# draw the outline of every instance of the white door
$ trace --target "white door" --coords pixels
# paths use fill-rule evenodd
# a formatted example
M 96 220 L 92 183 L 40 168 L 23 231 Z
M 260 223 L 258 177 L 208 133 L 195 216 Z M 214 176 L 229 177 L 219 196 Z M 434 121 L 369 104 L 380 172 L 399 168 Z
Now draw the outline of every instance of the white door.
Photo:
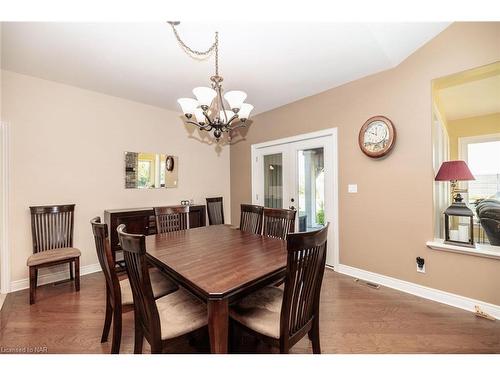
M 330 222 L 327 259 L 327 264 L 331 266 L 338 264 L 337 211 L 337 149 L 336 128 L 331 130 L 305 134 L 300 136 L 278 140 L 252 146 L 252 203 L 272 208 L 288 208 L 297 210 L 295 231 L 310 231 L 319 229 Z

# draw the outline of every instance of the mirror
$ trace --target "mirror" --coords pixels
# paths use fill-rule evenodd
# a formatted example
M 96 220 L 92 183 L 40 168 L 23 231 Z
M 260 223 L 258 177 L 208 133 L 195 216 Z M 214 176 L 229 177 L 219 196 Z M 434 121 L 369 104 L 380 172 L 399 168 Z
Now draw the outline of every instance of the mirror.
M 130 189 L 176 188 L 178 183 L 178 157 L 166 154 L 139 152 L 125 152 L 125 188 Z

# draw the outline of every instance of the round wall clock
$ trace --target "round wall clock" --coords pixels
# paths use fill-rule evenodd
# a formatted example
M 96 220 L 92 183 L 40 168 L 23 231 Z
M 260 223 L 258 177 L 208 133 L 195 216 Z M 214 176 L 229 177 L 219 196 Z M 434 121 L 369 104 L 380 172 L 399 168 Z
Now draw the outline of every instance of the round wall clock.
M 383 116 L 374 116 L 367 120 L 361 128 L 359 133 L 358 142 L 363 153 L 372 158 L 379 158 L 388 154 L 394 146 L 396 138 L 396 131 L 392 121 Z

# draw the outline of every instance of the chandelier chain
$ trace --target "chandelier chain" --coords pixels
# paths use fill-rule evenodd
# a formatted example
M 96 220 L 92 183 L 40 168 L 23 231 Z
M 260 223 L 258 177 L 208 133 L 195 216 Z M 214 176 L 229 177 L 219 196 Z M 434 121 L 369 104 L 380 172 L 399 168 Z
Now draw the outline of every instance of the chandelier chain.
M 205 51 L 201 51 L 195 50 L 189 47 L 181 38 L 175 26 L 175 22 L 168 22 L 170 25 L 178 42 L 184 50 L 193 55 L 200 56 L 206 56 L 210 55 L 215 50 L 215 73 L 218 77 L 218 31 L 215 32 L 215 40 L 213 44 Z

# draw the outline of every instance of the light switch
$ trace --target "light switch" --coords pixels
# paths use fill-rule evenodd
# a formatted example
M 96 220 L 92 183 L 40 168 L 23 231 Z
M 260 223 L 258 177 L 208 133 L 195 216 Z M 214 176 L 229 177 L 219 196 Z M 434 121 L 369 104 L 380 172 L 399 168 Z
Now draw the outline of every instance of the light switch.
M 358 189 L 357 191 L 357 184 L 348 184 L 348 193 L 357 193 Z

